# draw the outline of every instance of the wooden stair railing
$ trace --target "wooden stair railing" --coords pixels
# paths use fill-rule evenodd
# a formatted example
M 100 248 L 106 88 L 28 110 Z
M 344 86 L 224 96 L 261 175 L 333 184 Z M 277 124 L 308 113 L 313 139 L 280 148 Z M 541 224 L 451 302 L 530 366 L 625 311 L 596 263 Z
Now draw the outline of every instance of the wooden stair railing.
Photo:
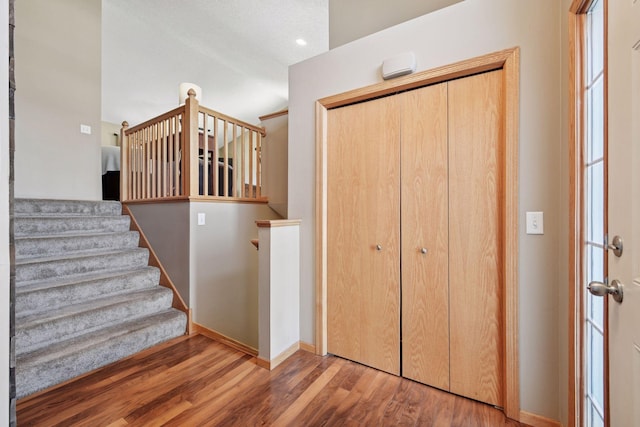
M 261 151 L 262 139 L 265 135 L 264 129 L 201 106 L 195 96 L 195 91 L 190 89 L 184 105 L 130 128 L 127 122 L 123 122 L 121 132 L 121 202 L 164 200 L 201 199 L 214 199 L 263 202 L 268 201 L 261 193 Z

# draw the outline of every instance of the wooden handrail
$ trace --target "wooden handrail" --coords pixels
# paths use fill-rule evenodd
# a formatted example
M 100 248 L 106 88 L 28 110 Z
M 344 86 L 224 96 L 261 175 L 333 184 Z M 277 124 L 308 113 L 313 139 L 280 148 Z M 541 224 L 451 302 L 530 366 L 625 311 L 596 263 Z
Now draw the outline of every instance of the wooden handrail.
M 142 129 L 148 127 L 153 124 L 161 121 L 164 119 L 175 116 L 184 111 L 185 107 L 186 106 L 182 105 L 181 106 L 148 120 L 128 129 L 127 135 L 129 134 Z
M 211 116 L 215 116 L 222 120 L 229 122 L 235 123 L 241 126 L 254 131 L 260 133 L 263 137 L 266 136 L 266 131 L 264 127 L 256 126 L 232 117 L 228 116 L 224 114 L 208 108 L 206 107 L 200 106 L 200 111 L 205 112 Z
M 195 96 L 195 91 L 190 89 L 184 105 L 132 127 L 124 121 L 121 131 L 121 198 L 122 202 L 161 200 L 185 197 L 200 199 L 267 202 L 262 193 L 262 172 L 261 157 L 262 139 L 266 133 L 264 128 L 253 125 L 200 105 Z

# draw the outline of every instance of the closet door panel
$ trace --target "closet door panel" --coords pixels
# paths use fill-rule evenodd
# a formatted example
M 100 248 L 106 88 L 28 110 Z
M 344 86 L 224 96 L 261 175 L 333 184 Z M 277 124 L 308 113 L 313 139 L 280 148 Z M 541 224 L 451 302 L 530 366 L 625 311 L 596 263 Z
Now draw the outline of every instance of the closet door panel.
M 447 136 L 447 83 L 443 83 L 399 94 L 402 111 L 402 149 L 401 154 L 402 176 L 401 182 L 402 276 L 402 376 L 442 389 L 449 390 L 449 308 L 448 259 L 448 205 Z
M 504 184 L 503 85 L 502 71 L 498 70 L 449 82 L 449 236 L 451 375 L 451 392 L 498 406 L 503 406 L 503 333 L 502 300 L 504 255 L 502 243 L 504 239 L 502 228 Z
M 327 192 L 327 264 L 328 352 L 398 375 L 400 371 L 400 157 L 399 111 L 396 97 L 387 97 L 328 111 Z

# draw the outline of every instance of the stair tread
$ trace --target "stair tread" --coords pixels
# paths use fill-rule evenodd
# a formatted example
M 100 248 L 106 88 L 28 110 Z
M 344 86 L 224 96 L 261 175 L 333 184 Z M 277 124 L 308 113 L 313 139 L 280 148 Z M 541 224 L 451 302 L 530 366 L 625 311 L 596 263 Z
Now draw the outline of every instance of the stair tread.
M 28 219 L 37 219 L 41 220 L 54 219 L 58 218 L 64 220 L 73 219 L 100 218 L 119 219 L 122 217 L 126 217 L 127 215 L 120 214 L 116 215 L 107 215 L 99 213 L 89 213 L 85 214 L 79 213 L 70 213 L 66 214 L 62 213 L 15 213 L 13 218 Z
M 87 259 L 101 256 L 114 255 L 126 253 L 135 253 L 149 251 L 145 248 L 137 247 L 132 248 L 112 249 L 113 248 L 105 249 L 101 249 L 93 251 L 87 251 L 82 253 L 62 254 L 51 256 L 16 259 L 15 264 L 16 266 L 21 265 L 27 265 L 47 262 L 51 262 L 69 260 L 76 260 Z
M 97 310 L 104 309 L 123 304 L 132 304 L 148 298 L 157 294 L 162 294 L 173 293 L 170 289 L 160 286 L 156 286 L 153 288 L 133 291 L 109 296 L 82 303 L 72 304 L 65 307 L 57 307 L 51 310 L 40 312 L 22 317 L 16 314 L 15 326 L 17 332 L 29 328 L 51 322 L 56 321 Z
M 17 198 L 14 202 L 14 216 L 29 215 L 39 215 L 43 216 L 54 215 L 91 215 L 97 212 L 112 215 L 119 215 L 123 212 L 120 203 L 116 201 L 88 200 L 71 200 L 49 199 L 23 199 Z
M 22 282 L 20 286 L 16 286 L 16 296 L 19 295 L 42 290 L 68 286 L 105 279 L 116 278 L 126 276 L 131 274 L 157 270 L 158 267 L 148 266 L 132 269 L 125 269 L 95 272 L 87 274 L 82 274 L 66 277 L 32 281 L 28 282 Z
M 186 315 L 182 312 L 173 308 L 132 320 L 113 325 L 91 333 L 77 336 L 51 345 L 47 347 L 36 350 L 16 356 L 16 364 L 18 369 L 23 369 L 28 366 L 54 360 L 59 358 L 64 355 L 86 351 L 88 349 L 133 333 L 146 328 L 160 325 L 164 322 L 170 321 L 179 318 L 184 318 L 186 328 Z
M 94 213 L 61 213 L 59 212 L 45 213 L 23 212 L 25 213 L 16 212 L 14 214 L 14 218 L 27 219 L 33 218 L 36 219 L 47 219 L 58 218 L 63 219 L 86 218 L 118 218 L 122 216 L 127 216 L 120 213 L 116 214 Z
M 108 231 L 128 231 L 130 226 L 130 217 L 126 215 L 113 215 L 109 216 L 99 215 L 86 215 L 76 216 L 72 215 L 62 216 L 36 216 L 24 215 L 14 217 L 14 231 L 16 238 L 46 236 L 67 236 L 72 234 Z
M 134 322 L 127 322 L 106 328 L 90 335 L 81 335 L 16 357 L 16 391 L 19 398 L 91 371 L 165 341 L 185 334 L 187 318 L 183 312 L 173 309 L 169 309 L 140 319 Z
M 121 231 L 117 232 L 82 234 L 78 234 L 59 236 L 44 236 L 17 238 L 15 240 L 15 254 L 16 260 L 30 259 L 37 258 L 84 252 L 88 254 L 111 249 L 116 250 L 138 247 L 139 243 L 139 233 L 135 231 Z
M 78 230 L 73 230 L 78 232 L 76 233 L 52 234 L 22 235 L 24 236 L 15 237 L 15 241 L 41 240 L 52 239 L 66 238 L 103 237 L 114 235 L 126 235 L 132 233 L 138 233 L 132 230 L 122 231 L 100 231 Z

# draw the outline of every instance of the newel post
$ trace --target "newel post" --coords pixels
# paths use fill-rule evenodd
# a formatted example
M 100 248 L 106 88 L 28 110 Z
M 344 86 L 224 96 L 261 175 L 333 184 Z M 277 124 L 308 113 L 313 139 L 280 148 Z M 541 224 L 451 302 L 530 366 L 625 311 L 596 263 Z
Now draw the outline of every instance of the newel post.
M 121 159 L 120 160 L 120 201 L 123 202 L 129 200 L 130 195 L 128 194 L 129 184 L 129 180 L 131 173 L 131 168 L 129 156 L 130 156 L 130 151 L 128 138 L 126 132 L 129 126 L 128 121 L 123 121 L 120 133 L 120 143 L 121 147 L 120 152 Z
M 185 100 L 184 121 L 184 126 L 183 130 L 184 136 L 184 156 L 182 176 L 186 177 L 184 184 L 184 194 L 187 196 L 197 196 L 199 193 L 199 174 L 198 155 L 199 145 L 198 118 L 199 102 L 195 97 L 196 93 L 194 89 L 190 89 L 187 93 L 189 97 Z

